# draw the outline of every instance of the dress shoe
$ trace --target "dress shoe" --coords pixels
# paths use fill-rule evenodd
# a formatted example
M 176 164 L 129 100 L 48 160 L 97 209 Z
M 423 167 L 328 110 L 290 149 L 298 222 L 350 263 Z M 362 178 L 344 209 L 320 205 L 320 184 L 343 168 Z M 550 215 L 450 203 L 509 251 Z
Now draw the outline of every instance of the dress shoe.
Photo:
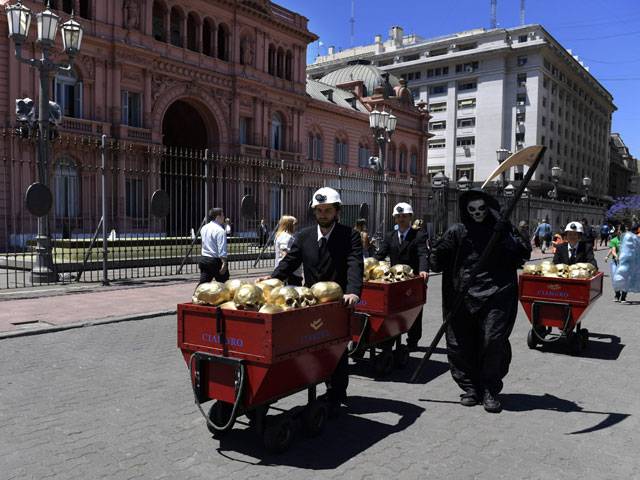
M 483 401 L 482 401 L 484 408 L 487 412 L 494 413 L 499 413 L 503 410 L 501 404 L 497 398 L 488 391 L 485 391 L 483 397 Z
M 461 405 L 469 407 L 477 405 L 479 401 L 476 391 L 470 390 L 462 394 L 461 393 L 460 403 Z

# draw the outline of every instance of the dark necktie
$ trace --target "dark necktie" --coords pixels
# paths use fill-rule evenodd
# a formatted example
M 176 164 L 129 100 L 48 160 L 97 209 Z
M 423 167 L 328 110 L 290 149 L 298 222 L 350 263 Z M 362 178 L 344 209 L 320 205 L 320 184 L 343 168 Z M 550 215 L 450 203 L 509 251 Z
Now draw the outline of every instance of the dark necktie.
M 569 247 L 570 253 L 569 262 L 570 264 L 575 263 L 576 257 L 576 248 L 572 247 Z
M 327 241 L 326 237 L 321 237 L 318 243 L 319 247 L 318 254 L 318 260 L 317 267 L 320 272 L 324 272 L 330 260 L 330 257 L 327 246 Z

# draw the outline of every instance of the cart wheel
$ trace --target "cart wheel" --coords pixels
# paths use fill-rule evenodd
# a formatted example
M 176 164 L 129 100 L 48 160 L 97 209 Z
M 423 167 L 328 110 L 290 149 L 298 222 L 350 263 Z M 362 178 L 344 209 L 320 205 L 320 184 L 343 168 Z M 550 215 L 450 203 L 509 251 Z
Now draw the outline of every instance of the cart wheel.
M 355 350 L 355 348 L 357 344 L 354 342 L 350 342 L 348 346 L 348 351 L 349 357 L 353 359 L 354 361 L 358 361 L 363 359 L 365 354 L 365 349 L 361 347 L 357 350 Z
M 259 406 L 252 410 L 246 412 L 246 415 L 249 420 L 249 424 L 251 428 L 257 428 L 260 430 L 264 425 L 267 414 L 269 409 L 268 405 L 264 406 Z
M 233 405 L 229 403 L 221 401 L 216 401 L 210 408 L 208 416 L 210 421 L 217 425 L 225 425 L 228 421 L 233 409 Z M 220 438 L 228 433 L 232 429 L 230 428 L 225 431 L 216 430 L 207 423 L 207 427 L 211 434 L 216 438 Z
M 538 341 L 538 340 L 533 329 L 532 329 L 528 332 L 527 337 L 527 344 L 530 349 L 535 349 L 537 345 Z
M 582 349 L 586 349 L 588 345 L 589 339 L 589 333 L 588 329 L 581 329 L 580 332 L 580 337 Z
M 374 364 L 374 369 L 377 376 L 383 376 L 388 374 L 392 371 L 393 367 L 394 358 L 393 357 L 393 352 L 388 350 L 383 350 L 380 354 L 375 357 Z
M 304 413 L 303 423 L 306 433 L 311 437 L 316 437 L 323 431 L 328 415 L 328 408 L 325 402 L 321 401 L 315 401 L 308 405 Z
M 406 345 L 398 344 L 396 348 L 393 353 L 394 359 L 394 366 L 401 369 L 405 368 L 408 364 L 410 358 L 409 351 Z
M 288 449 L 293 438 L 293 433 L 294 427 L 291 418 L 287 415 L 280 415 L 273 418 L 272 422 L 268 423 L 263 433 L 263 442 L 266 449 L 273 453 L 282 453 Z

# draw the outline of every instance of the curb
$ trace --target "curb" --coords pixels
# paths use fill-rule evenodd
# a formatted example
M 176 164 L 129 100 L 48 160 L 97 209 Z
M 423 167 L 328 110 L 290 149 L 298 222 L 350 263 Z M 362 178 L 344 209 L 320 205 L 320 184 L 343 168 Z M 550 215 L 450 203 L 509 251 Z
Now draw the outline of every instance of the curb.
M 0 340 L 28 336 L 45 334 L 86 327 L 141 320 L 162 316 L 177 314 L 177 309 L 171 309 L 169 310 L 136 314 L 92 320 L 61 325 L 53 325 L 31 330 L 17 330 L 6 332 L 0 332 Z

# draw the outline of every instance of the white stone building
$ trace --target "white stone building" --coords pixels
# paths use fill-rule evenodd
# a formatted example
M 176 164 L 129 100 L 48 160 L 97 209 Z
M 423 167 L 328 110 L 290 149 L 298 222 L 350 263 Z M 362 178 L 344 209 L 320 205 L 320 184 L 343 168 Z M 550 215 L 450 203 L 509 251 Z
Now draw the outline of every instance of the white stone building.
M 406 80 L 416 101 L 428 102 L 430 113 L 429 132 L 434 135 L 428 142 L 428 169 L 431 174 L 442 170 L 453 180 L 465 175 L 477 182 L 483 181 L 497 165 L 496 149 L 502 148 L 512 151 L 534 144 L 545 144 L 548 150 L 530 185 L 531 189 L 541 194 L 552 188 L 551 168 L 557 165 L 564 171 L 559 183 L 560 198 L 577 199 L 582 195 L 582 178 L 592 178 L 590 197 L 601 197 L 607 195 L 609 160 L 609 140 L 612 113 L 616 110 L 612 96 L 597 80 L 577 57 L 563 47 L 539 24 L 506 29 L 478 29 L 427 40 L 416 35 L 404 35 L 401 27 L 393 27 L 386 42 L 377 34 L 373 44 L 337 52 L 331 46 L 327 55 L 318 57 L 307 69 L 308 77 L 319 78 L 349 62 L 366 60 Z M 510 179 L 516 180 L 522 177 L 523 172 L 510 172 Z

